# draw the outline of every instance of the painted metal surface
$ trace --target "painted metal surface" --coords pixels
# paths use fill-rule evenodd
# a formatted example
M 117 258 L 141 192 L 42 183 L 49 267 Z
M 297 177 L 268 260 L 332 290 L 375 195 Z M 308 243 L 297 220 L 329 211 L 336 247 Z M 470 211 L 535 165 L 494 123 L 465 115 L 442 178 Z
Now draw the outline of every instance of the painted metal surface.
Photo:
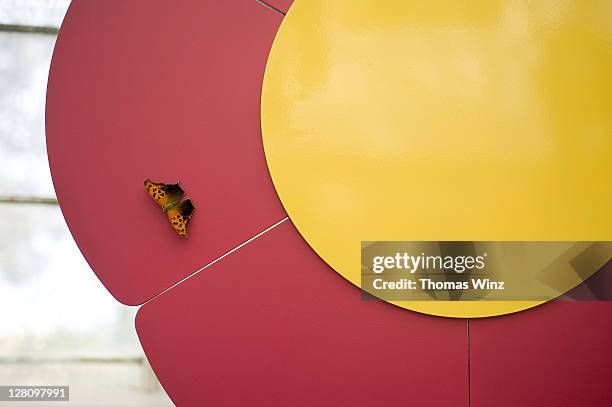
M 456 407 L 468 405 L 466 321 L 445 319 L 412 313 L 383 302 L 363 299 L 360 291 L 331 270 L 306 244 L 290 222 L 286 222 L 173 289 L 141 307 L 136 322 L 138 335 L 155 372 L 177 406 L 209 405 L 222 406 L 362 406 L 411 405 Z
M 314 250 L 339 273 L 358 286 L 360 281 L 360 241 L 425 241 L 554 240 L 612 241 L 612 187 L 612 75 L 612 3 L 605 1 L 586 2 L 579 0 L 552 2 L 481 0 L 466 4 L 450 1 L 309 0 L 295 2 L 281 25 L 267 64 L 262 101 L 262 124 L 266 156 L 275 186 L 291 219 Z M 508 313 L 534 306 L 539 302 L 396 302 L 400 306 L 432 314 L 459 317 L 478 317 Z
M 267 55 L 282 16 L 251 0 L 219 1 L 186 0 L 177 2 L 75 0 L 70 8 L 57 42 L 49 81 L 47 107 L 47 147 L 55 187 L 63 213 L 81 251 L 102 282 L 120 302 L 136 305 L 145 301 L 284 217 L 284 213 L 271 183 L 263 154 L 259 122 L 260 88 Z M 179 238 L 173 232 L 165 216 L 146 193 L 142 181 L 147 178 L 172 184 L 178 180 L 196 207 L 188 240 Z
M 290 61 L 276 71 L 280 105 L 274 107 L 287 144 L 268 145 L 268 159 L 277 147 L 304 166 L 289 191 L 318 213 L 329 236 L 306 237 L 318 252 L 319 244 L 336 245 L 347 215 L 361 213 L 360 203 L 384 203 L 371 219 L 388 220 L 387 213 L 401 214 L 399 225 L 419 235 L 454 238 L 483 232 L 488 238 L 586 236 L 603 240 L 611 225 L 592 222 L 609 202 L 610 192 L 598 180 L 609 173 L 610 83 L 592 58 L 610 63 L 607 2 L 564 2 L 570 8 L 547 14 L 542 3 L 478 2 L 480 11 L 456 23 L 462 9 L 441 1 L 427 7 L 395 0 L 369 8 L 368 17 L 341 1 L 303 0 L 288 14 L 298 26 L 287 28 L 274 51 Z M 59 36 L 49 84 L 47 126 L 49 157 L 61 208 L 85 257 L 112 294 L 124 303 L 139 304 L 285 216 L 268 176 L 259 133 L 259 90 L 267 53 L 282 17 L 251 0 L 224 2 L 185 0 L 175 2 L 75 0 Z M 358 290 L 342 279 L 311 250 L 288 221 L 140 308 L 136 330 L 155 372 L 177 405 L 376 405 L 396 403 L 435 406 L 469 405 L 484 405 L 609 404 L 608 378 L 609 308 L 605 305 L 553 304 L 508 317 L 471 321 L 469 377 L 466 321 L 422 316 L 381 302 L 363 301 Z M 143 178 L 171 182 L 178 178 L 197 207 L 190 240 L 178 239 L 142 187 Z M 388 180 L 377 178 L 399 161 L 381 159 L 396 148 L 414 159 L 414 165 Z M 269 163 L 289 214 L 295 209 L 275 164 Z M 325 117 L 327 147 L 322 149 L 310 120 Z M 444 130 L 460 124 L 475 134 L 458 139 L 444 137 Z M 534 199 L 501 201 L 505 190 L 533 192 Z M 343 163 L 366 157 L 368 168 L 338 170 Z M 410 7 L 419 29 L 405 29 L 403 7 Z M 402 131 L 395 140 L 381 137 L 397 123 Z M 363 175 L 364 189 L 350 190 L 354 174 Z M 536 67 L 547 67 L 560 76 L 533 75 Z M 312 18 L 325 17 L 318 26 L 320 36 L 313 36 Z M 406 144 L 402 134 L 430 134 Z M 517 110 L 505 117 L 496 99 Z M 447 191 L 434 192 L 426 181 L 439 182 Z M 264 97 L 264 125 L 273 110 Z M 376 57 L 378 48 L 401 65 Z M 576 164 L 572 172 L 564 166 L 571 155 Z M 554 198 L 562 204 L 551 209 L 544 205 Z M 555 169 L 565 169 L 564 177 L 552 178 Z M 369 73 L 355 56 L 374 66 Z M 283 44 L 299 44 L 291 55 Z M 561 209 L 568 216 L 553 224 Z M 354 0 L 355 9 L 371 2 Z M 332 163 L 337 174 L 320 165 Z M 316 103 L 330 111 L 323 116 Z M 303 215 L 293 217 L 301 228 Z M 531 92 L 525 82 L 536 80 Z
M 472 407 L 498 406 L 503 407 L 576 406 L 596 407 L 612 405 L 612 389 L 609 384 L 612 371 L 610 343 L 612 343 L 612 302 L 553 302 L 534 309 L 505 317 L 470 321 L 470 341 L 471 403 Z

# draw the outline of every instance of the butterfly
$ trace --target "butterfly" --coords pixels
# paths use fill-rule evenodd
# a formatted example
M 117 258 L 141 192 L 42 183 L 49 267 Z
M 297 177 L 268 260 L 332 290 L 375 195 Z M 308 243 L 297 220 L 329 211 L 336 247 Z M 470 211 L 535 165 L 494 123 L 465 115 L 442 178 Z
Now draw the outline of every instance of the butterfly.
M 178 184 L 153 183 L 150 179 L 146 179 L 144 183 L 146 190 L 153 200 L 159 205 L 166 214 L 173 228 L 181 237 L 188 237 L 188 227 L 191 220 L 192 214 L 195 208 L 190 199 L 180 201 L 185 192 Z

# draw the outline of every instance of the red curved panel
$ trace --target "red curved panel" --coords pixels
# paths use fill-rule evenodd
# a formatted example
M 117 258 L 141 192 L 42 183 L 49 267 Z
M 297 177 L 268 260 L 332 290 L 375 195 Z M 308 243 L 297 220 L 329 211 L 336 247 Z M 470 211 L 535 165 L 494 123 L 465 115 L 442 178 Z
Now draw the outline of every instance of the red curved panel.
M 286 222 L 205 270 L 141 307 L 136 320 L 138 335 L 157 376 L 176 405 L 253 406 L 382 406 L 386 405 L 459 406 L 468 404 L 466 321 L 439 318 L 408 312 L 384 302 L 362 300 L 360 291 L 331 270 L 305 243 L 291 224 Z
M 610 348 L 612 341 L 612 304 L 608 302 L 556 302 L 543 305 L 535 309 L 499 318 L 476 320 L 470 321 L 472 407 L 484 407 L 494 405 L 502 407 L 578 406 L 595 407 L 612 405 L 612 388 L 609 381 L 612 376 L 612 352 Z
M 102 282 L 119 301 L 128 304 L 139 304 L 286 216 L 269 178 L 261 143 L 259 120 L 260 88 L 268 53 L 282 16 L 251 0 L 216 1 L 210 0 L 153 1 L 149 0 L 74 0 L 63 25 L 55 49 L 48 88 L 47 113 L 47 147 L 54 183 L 64 216 L 82 252 Z M 162 183 L 179 181 L 197 208 L 192 221 L 190 238 L 185 240 L 175 235 L 165 216 L 144 191 L 143 181 L 146 177 Z

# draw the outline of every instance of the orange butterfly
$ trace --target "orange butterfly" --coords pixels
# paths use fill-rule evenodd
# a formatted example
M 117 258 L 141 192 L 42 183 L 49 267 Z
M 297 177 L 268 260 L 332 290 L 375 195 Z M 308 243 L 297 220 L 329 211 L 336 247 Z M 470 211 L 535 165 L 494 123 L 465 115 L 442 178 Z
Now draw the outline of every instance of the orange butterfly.
M 180 236 L 187 237 L 188 233 L 188 228 L 192 214 L 195 208 L 189 198 L 181 202 L 181 198 L 185 193 L 178 183 L 174 184 L 154 183 L 149 178 L 144 181 L 145 187 L 149 195 L 162 207 L 174 229 Z

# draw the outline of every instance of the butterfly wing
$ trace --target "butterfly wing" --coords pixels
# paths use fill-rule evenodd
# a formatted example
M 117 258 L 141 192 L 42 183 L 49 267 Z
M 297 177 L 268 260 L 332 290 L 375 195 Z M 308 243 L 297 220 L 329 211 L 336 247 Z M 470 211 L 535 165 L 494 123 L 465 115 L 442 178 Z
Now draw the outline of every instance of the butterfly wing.
M 178 183 L 174 184 L 155 183 L 148 179 L 143 182 L 148 193 L 164 210 L 168 207 L 178 202 L 180 198 L 184 193 L 183 189 L 179 185 Z
M 190 222 L 192 214 L 195 208 L 192 203 L 191 200 L 187 199 L 179 204 L 171 207 L 167 212 L 167 215 L 170 222 L 175 230 L 180 236 L 185 237 L 188 235 L 188 226 Z

